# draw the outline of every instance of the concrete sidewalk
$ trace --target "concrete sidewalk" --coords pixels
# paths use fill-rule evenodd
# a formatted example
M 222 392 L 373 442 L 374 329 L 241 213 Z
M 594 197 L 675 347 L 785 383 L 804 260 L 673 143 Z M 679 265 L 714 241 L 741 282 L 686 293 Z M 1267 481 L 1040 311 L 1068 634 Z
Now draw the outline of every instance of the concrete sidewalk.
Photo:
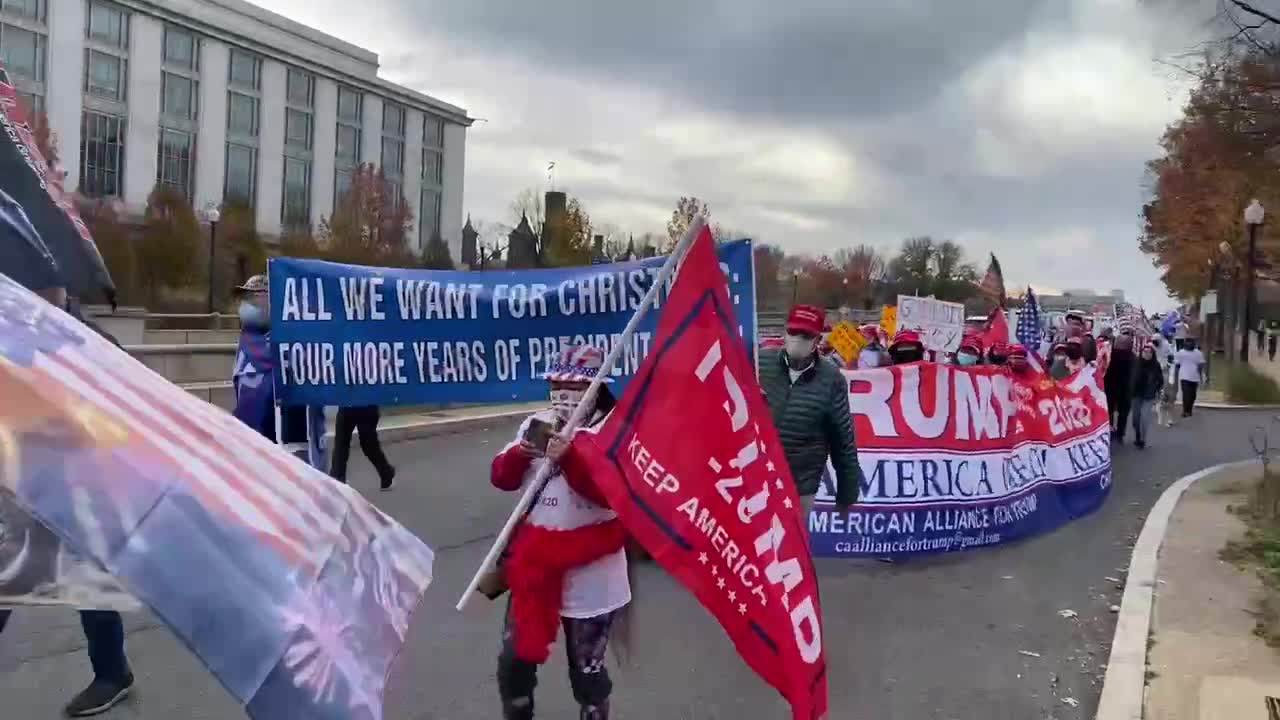
M 523 417 L 548 406 L 546 401 L 459 407 L 412 414 L 383 414 L 379 423 L 379 438 L 385 443 L 404 442 L 447 433 L 466 432 L 485 427 L 496 421 L 516 417 Z M 330 415 L 327 436 L 331 443 L 334 434 L 333 419 Z
M 1280 697 L 1280 651 L 1269 647 L 1253 633 L 1262 586 L 1253 569 L 1241 569 L 1218 558 L 1227 541 L 1242 538 L 1246 525 L 1227 509 L 1247 502 L 1246 492 L 1261 474 L 1260 466 L 1251 462 L 1215 472 L 1189 486 L 1170 518 L 1160 552 L 1147 658 L 1146 720 L 1268 720 L 1267 697 Z

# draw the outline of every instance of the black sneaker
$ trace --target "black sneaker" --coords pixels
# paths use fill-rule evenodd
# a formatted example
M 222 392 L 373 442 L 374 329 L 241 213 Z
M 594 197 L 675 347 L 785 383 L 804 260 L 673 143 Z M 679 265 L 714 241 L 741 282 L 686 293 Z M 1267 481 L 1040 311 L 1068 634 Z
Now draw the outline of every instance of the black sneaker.
M 394 482 L 397 472 L 393 466 L 389 475 L 381 479 L 380 486 L 381 491 L 389 491 L 393 488 Z
M 104 713 L 125 699 L 130 693 L 134 684 L 134 676 L 129 672 L 122 681 L 107 681 L 97 678 L 84 690 L 72 699 L 65 709 L 65 713 L 71 717 L 87 717 Z

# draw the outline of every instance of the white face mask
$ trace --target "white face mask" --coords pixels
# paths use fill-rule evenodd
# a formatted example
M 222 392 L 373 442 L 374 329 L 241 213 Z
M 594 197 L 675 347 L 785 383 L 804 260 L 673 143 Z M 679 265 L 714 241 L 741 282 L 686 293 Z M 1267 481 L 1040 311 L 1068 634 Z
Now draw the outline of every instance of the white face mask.
M 550 392 L 550 403 L 553 410 L 559 417 L 567 421 L 570 417 L 585 394 L 586 390 L 568 389 L 553 389 Z
M 811 356 L 816 346 L 816 339 L 806 337 L 799 335 L 788 335 L 785 339 L 784 345 L 785 351 L 792 362 L 803 362 Z

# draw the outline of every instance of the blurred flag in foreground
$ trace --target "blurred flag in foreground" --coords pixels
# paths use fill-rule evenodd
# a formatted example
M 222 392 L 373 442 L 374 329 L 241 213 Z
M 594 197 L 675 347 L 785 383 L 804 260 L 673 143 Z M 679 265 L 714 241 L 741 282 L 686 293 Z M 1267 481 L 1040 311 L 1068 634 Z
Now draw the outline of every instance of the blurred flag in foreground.
M 591 465 L 593 476 L 630 534 L 716 617 L 745 661 L 790 702 L 794 720 L 819 720 L 827 715 L 827 682 L 818 587 L 796 489 L 749 355 L 742 351 L 736 318 L 715 253 L 710 231 L 704 227 L 685 257 L 659 322 L 655 345 L 599 433 L 578 433 L 573 445 Z
M 431 579 L 433 554 L 420 540 L 351 490 L 294 458 L 229 415 L 169 383 L 78 322 L 0 274 L 0 472 L 0 491 L 75 550 L 106 569 L 128 592 L 153 611 L 210 670 L 252 718 L 264 720 L 379 720 L 386 675 L 403 642 L 412 614 Z

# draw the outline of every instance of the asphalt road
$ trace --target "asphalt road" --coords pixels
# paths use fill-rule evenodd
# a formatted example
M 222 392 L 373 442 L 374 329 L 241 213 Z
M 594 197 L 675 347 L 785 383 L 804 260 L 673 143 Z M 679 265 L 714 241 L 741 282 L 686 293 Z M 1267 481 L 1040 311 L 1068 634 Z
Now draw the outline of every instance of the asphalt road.
M 1092 718 L 1096 706 L 1115 620 L 1108 607 L 1118 603 L 1130 546 L 1156 496 L 1175 478 L 1212 464 L 1251 456 L 1248 434 L 1271 415 L 1263 412 L 1203 411 L 1177 428 L 1158 432 L 1145 453 L 1128 446 L 1115 450 L 1113 492 L 1102 510 L 1050 534 L 1017 544 L 892 565 L 873 562 L 819 561 L 833 718 L 844 720 L 1027 720 Z M 462 616 L 452 606 L 510 508 L 514 497 L 492 489 L 487 482 L 488 461 L 517 425 L 506 421 L 488 429 L 391 446 L 389 454 L 402 471 L 394 492 L 378 494 L 371 468 L 357 452 L 351 475 L 356 486 L 437 549 L 436 577 L 391 679 L 386 698 L 388 720 L 481 720 L 500 716 L 493 674 L 501 608 L 479 598 Z M 614 717 L 629 720 L 662 718 L 755 720 L 790 717 L 784 703 L 746 668 L 710 616 L 656 567 L 644 566 L 637 581 L 634 641 L 630 666 L 615 670 Z M 88 681 L 90 673 L 76 614 L 62 609 L 17 612 L 0 641 L 0 717 L 36 720 L 59 717 L 61 705 Z M 137 677 L 137 695 L 104 718 L 153 720 L 237 718 L 244 715 L 203 669 L 152 617 L 128 618 L 128 651 Z M 576 718 L 561 656 L 553 654 L 537 694 L 541 718 Z M 1060 618 L 1060 610 L 1073 610 L 1078 617 Z

